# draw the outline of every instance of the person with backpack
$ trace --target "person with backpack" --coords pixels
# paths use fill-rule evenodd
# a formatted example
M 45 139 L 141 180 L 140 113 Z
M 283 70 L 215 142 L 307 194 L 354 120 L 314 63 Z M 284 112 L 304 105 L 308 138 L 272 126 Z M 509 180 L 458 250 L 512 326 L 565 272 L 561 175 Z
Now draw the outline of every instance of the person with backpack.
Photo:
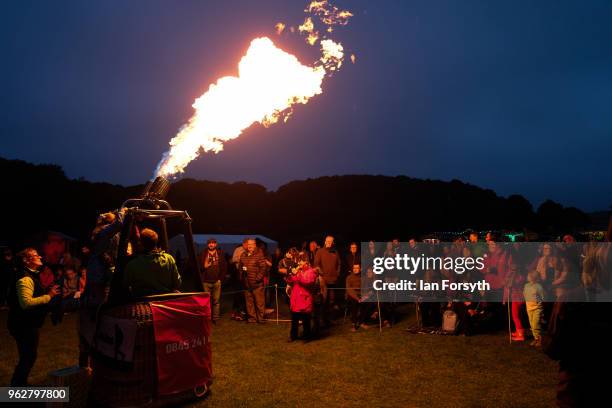
M 51 285 L 47 290 L 43 289 L 40 279 L 39 269 L 43 266 L 41 257 L 34 248 L 26 248 L 18 254 L 22 261 L 23 267 L 18 273 L 17 279 L 10 288 L 9 297 L 9 303 L 8 328 L 9 332 L 16 342 L 19 356 L 19 360 L 11 379 L 10 386 L 15 387 L 24 387 L 28 385 L 28 376 L 36 361 L 40 335 L 39 331 L 43 324 L 48 311 L 48 305 L 54 297 L 60 293 L 57 285 Z

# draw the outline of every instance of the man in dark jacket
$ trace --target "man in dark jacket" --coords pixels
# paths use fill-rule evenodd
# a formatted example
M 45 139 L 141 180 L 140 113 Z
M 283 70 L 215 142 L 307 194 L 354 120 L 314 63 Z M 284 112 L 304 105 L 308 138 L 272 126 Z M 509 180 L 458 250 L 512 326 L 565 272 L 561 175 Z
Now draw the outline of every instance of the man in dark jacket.
M 239 264 L 245 288 L 245 298 L 249 323 L 255 323 L 253 322 L 264 323 L 265 300 L 264 278 L 267 267 L 266 261 L 263 252 L 257 249 L 256 243 L 255 239 L 249 239 L 247 243 L 247 249 L 241 254 Z
M 227 272 L 227 264 L 225 254 L 221 249 L 217 248 L 217 241 L 212 238 L 207 241 L 207 246 L 201 254 L 201 266 L 202 264 L 201 278 L 205 292 L 210 293 L 212 306 L 212 315 L 213 323 L 217 322 L 220 316 L 220 299 L 222 282 L 224 282 Z
M 324 326 L 330 326 L 330 307 L 335 305 L 336 297 L 335 293 L 341 270 L 341 261 L 340 256 L 334 245 L 334 236 L 327 236 L 324 243 L 324 247 L 320 249 L 316 252 L 314 266 L 319 268 L 321 271 L 321 276 L 325 282 L 327 289 L 327 295 L 323 306 L 322 315 Z
M 34 248 L 28 248 L 18 253 L 23 263 L 23 268 L 19 273 L 19 279 L 11 286 L 9 294 L 9 305 L 8 328 L 10 333 L 15 339 L 18 348 L 19 360 L 12 377 L 10 385 L 14 387 L 22 387 L 27 386 L 27 380 L 30 372 L 36 361 L 39 341 L 39 330 L 43 325 L 47 312 L 47 306 L 51 299 L 60 293 L 57 285 L 53 285 L 45 291 L 40 282 L 39 269 L 42 265 L 41 257 Z

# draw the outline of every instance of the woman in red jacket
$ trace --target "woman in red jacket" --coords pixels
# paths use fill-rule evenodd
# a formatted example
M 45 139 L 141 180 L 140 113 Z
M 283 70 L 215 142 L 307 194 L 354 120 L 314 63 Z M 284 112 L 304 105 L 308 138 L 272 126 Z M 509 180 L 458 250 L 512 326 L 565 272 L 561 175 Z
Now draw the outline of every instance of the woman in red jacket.
M 317 272 L 310 264 L 307 253 L 300 253 L 298 256 L 298 267 L 291 269 L 286 279 L 288 285 L 292 285 L 290 297 L 290 308 L 292 316 L 291 328 L 289 342 L 295 341 L 298 337 L 299 321 L 301 320 L 303 324 L 303 338 L 309 341 L 311 336 L 310 329 L 310 319 L 313 308 L 313 289 L 316 278 Z

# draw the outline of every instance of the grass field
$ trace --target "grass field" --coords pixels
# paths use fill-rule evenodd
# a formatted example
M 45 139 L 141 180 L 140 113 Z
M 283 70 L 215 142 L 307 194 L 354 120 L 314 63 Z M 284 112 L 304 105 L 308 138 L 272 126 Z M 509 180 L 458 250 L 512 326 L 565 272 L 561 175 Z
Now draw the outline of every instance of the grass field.
M 340 320 L 325 338 L 305 344 L 300 341 L 287 343 L 289 323 L 252 325 L 225 319 L 213 329 L 213 369 L 215 377 L 211 395 L 196 406 L 224 407 L 319 406 L 336 407 L 364 406 L 372 407 L 549 407 L 554 405 L 557 366 L 540 352 L 524 344 L 509 344 L 505 333 L 468 337 L 409 334 L 404 330 L 413 320 L 410 315 L 411 307 L 406 304 L 404 319 L 393 328 L 379 333 L 378 327 L 355 333 L 349 331 L 350 325 Z M 42 332 L 38 360 L 30 378 L 32 383 L 44 384 L 48 371 L 76 364 L 77 349 L 76 316 L 67 316 L 61 326 L 53 327 L 48 321 Z M 6 311 L 0 311 L 0 386 L 8 384 L 17 357 L 15 343 L 6 330 Z

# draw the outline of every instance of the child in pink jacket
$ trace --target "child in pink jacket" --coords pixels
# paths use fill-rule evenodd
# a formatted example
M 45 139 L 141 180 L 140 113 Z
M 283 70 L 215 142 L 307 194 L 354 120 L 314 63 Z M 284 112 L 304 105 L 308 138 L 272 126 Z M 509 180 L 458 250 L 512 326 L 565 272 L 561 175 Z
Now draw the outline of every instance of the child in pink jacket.
M 292 316 L 291 328 L 289 342 L 295 341 L 298 337 L 299 321 L 301 320 L 303 324 L 303 339 L 310 340 L 311 333 L 310 328 L 310 319 L 313 308 L 313 288 L 316 278 L 316 270 L 311 267 L 307 254 L 301 252 L 298 256 L 298 266 L 290 270 L 286 279 L 288 285 L 292 285 L 290 297 L 290 308 Z

